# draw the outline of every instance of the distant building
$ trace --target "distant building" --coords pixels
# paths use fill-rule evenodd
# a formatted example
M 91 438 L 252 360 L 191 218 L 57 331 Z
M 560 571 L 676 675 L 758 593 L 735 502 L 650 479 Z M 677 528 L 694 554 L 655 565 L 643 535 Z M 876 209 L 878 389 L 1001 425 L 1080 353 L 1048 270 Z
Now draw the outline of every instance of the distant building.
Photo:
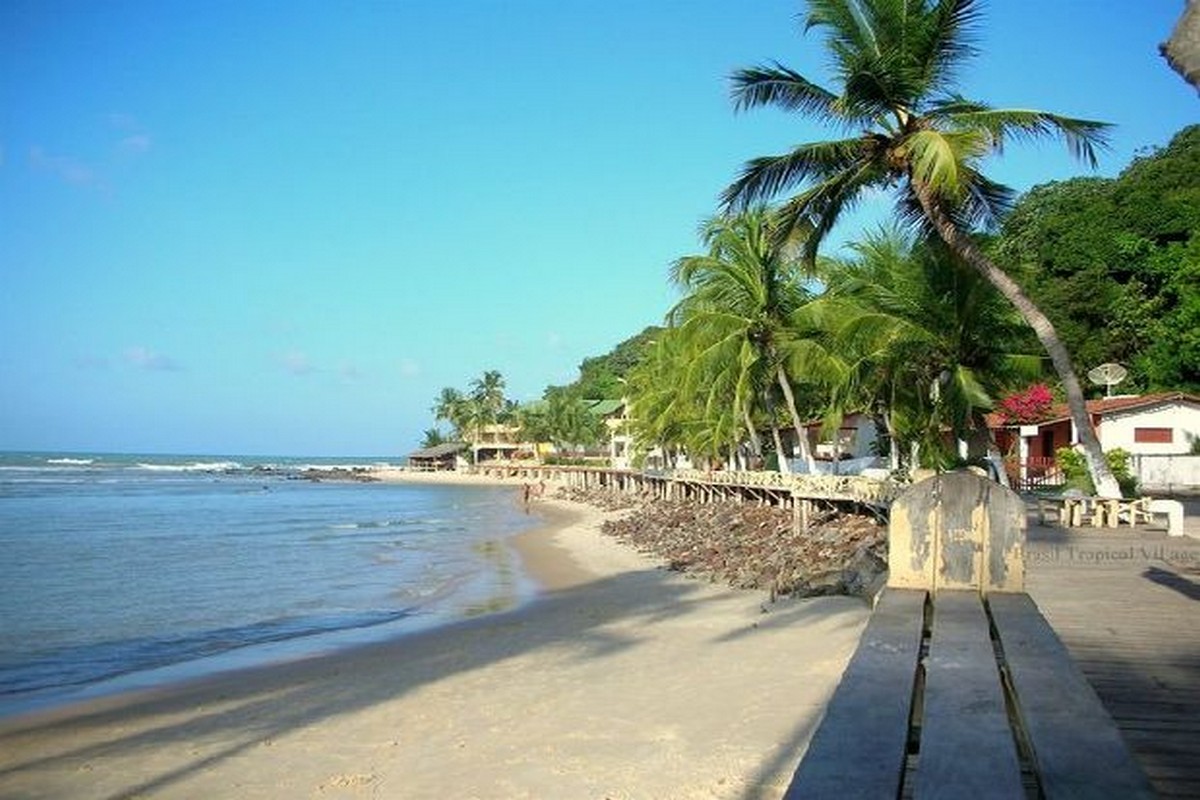
M 612 467 L 618 469 L 626 469 L 631 466 L 632 446 L 632 437 L 629 431 L 628 403 L 624 399 L 594 400 L 588 411 L 603 420 L 608 436 L 608 456 Z
M 823 424 L 819 422 L 809 423 L 806 427 L 810 443 L 817 443 L 812 447 L 815 458 L 824 460 L 869 458 L 875 454 L 878 431 L 875 421 L 870 415 L 859 412 L 845 414 L 836 432 L 823 433 Z
M 475 463 L 492 460 L 504 460 L 511 459 L 518 451 L 531 449 L 529 445 L 522 445 L 519 441 L 520 426 L 497 423 L 482 426 L 471 442 L 471 449 Z
M 1189 452 L 1200 432 L 1200 397 L 1180 392 L 1122 396 L 1087 401 L 1086 407 L 1102 447 L 1105 451 L 1120 448 L 1132 454 L 1183 454 Z M 1068 409 L 1064 403 L 1051 409 L 1044 420 L 1030 424 L 1010 423 L 997 414 L 988 414 L 988 423 L 1002 452 L 1020 451 L 1023 458 L 1053 458 L 1056 449 L 1076 444 L 1079 439 Z
M 469 450 L 469 445 L 462 442 L 455 442 L 451 443 L 444 443 L 436 446 L 415 451 L 408 456 L 408 465 L 410 469 L 421 471 L 451 471 L 456 469 L 461 455 Z
M 1200 456 L 1190 455 L 1200 432 L 1200 396 L 1179 392 L 1164 392 L 1137 396 L 1119 396 L 1087 401 L 1086 407 L 1103 450 L 1123 449 L 1133 457 L 1133 470 L 1144 488 L 1167 487 L 1193 488 L 1200 483 Z M 1019 464 L 1020 478 L 1026 479 L 1032 474 L 1053 474 L 1055 470 L 1055 450 L 1078 444 L 1079 438 L 1067 407 L 1063 404 L 1052 408 L 1043 420 L 1030 424 L 1010 423 L 997 414 L 988 415 L 988 423 L 1000 450 Z

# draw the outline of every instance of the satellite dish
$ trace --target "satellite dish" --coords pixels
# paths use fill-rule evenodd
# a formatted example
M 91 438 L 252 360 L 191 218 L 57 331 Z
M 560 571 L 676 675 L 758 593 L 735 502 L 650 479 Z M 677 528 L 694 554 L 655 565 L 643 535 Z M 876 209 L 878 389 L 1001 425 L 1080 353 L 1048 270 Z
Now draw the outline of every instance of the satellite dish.
M 1112 387 L 1123 381 L 1127 375 L 1127 369 L 1119 364 L 1110 362 L 1102 364 L 1088 372 L 1088 377 L 1094 384 L 1106 386 L 1106 397 L 1112 397 Z

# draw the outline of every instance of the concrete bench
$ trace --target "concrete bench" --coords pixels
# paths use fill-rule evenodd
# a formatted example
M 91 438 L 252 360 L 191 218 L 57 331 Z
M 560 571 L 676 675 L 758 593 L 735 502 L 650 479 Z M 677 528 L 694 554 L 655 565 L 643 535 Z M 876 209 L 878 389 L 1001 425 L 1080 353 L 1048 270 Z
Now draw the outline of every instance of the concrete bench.
M 788 798 L 971 798 L 1148 798 L 1156 795 L 1106 710 L 1030 597 L 1023 592 L 1024 572 L 1013 563 L 1023 544 L 1023 504 L 1018 496 L 997 485 L 985 485 L 955 476 L 938 476 L 908 490 L 893 509 L 889 559 L 893 574 L 878 600 L 862 638 L 784 797 Z M 1006 526 L 1020 519 L 1017 536 Z

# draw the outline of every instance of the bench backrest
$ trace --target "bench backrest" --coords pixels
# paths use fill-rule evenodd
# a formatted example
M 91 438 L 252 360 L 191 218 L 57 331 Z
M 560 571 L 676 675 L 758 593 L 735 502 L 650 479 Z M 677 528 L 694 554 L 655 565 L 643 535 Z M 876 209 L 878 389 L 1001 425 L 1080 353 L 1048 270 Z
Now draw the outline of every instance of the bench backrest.
M 1025 503 L 1019 495 L 997 483 L 969 472 L 956 472 L 936 475 L 911 486 L 896 499 L 891 507 L 889 537 L 889 586 L 932 591 L 974 589 L 985 595 L 991 592 L 1023 592 L 1024 588 Z

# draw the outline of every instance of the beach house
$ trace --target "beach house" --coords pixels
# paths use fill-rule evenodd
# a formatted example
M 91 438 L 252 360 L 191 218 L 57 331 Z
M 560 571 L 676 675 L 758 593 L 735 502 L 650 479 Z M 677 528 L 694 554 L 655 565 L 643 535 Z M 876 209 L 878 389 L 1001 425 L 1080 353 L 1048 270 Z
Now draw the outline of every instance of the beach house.
M 1200 396 L 1179 392 L 1162 392 L 1153 394 L 1110 397 L 1087 401 L 1086 407 L 1104 451 L 1120 448 L 1131 455 L 1131 469 L 1144 489 L 1200 489 L 1200 444 Z M 1023 488 L 1033 488 L 1040 484 L 1052 484 L 1061 480 L 1053 457 L 1057 449 L 1078 444 L 1078 434 L 1065 403 L 1052 407 L 1040 421 L 1028 424 L 1010 423 L 998 414 L 988 415 L 988 423 L 1000 450 L 1014 467 L 1013 474 Z
M 459 464 L 462 454 L 468 451 L 470 446 L 462 442 L 449 442 L 415 451 L 408 456 L 408 465 L 410 469 L 417 471 L 446 471 L 455 470 Z

